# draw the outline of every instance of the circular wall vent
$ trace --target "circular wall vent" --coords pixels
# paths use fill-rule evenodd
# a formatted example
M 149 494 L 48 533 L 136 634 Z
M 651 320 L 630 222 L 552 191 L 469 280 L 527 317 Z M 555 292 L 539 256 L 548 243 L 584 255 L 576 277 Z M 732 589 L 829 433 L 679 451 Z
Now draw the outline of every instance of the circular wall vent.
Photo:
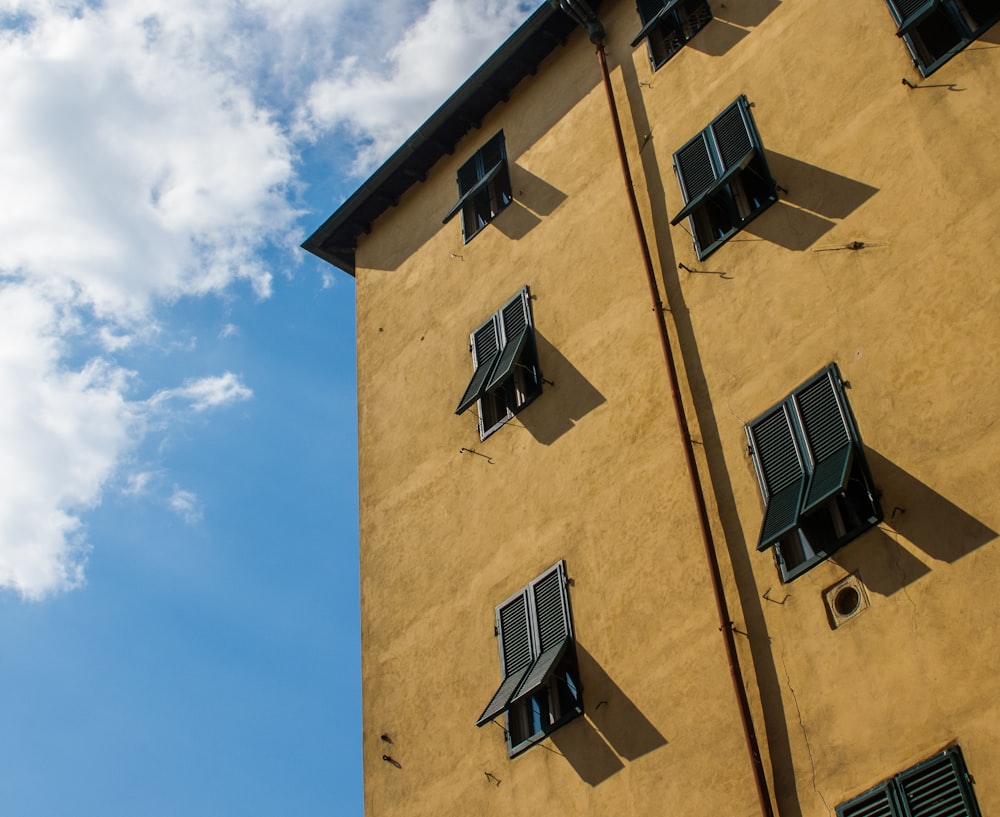
M 851 574 L 823 592 L 823 595 L 832 629 L 836 629 L 857 616 L 869 607 L 869 601 L 860 577 L 856 574 Z

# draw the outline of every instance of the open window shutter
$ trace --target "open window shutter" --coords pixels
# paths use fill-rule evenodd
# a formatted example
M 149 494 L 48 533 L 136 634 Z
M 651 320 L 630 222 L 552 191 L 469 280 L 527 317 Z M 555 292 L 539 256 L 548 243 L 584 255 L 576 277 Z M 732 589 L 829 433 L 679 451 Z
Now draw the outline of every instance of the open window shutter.
M 500 340 L 496 319 L 494 315 L 473 333 L 471 338 L 474 360 L 474 373 L 454 413 L 461 414 L 481 398 L 492 375 L 496 365 L 500 350 Z
M 674 162 L 686 202 L 692 202 L 713 188 L 716 178 L 716 173 L 710 154 L 705 132 L 703 130 L 698 136 L 674 154 Z
M 674 154 L 674 162 L 685 199 L 685 205 L 671 220 L 672 226 L 677 224 L 701 206 L 708 197 L 718 190 L 746 167 L 757 151 L 758 144 L 747 107 L 746 97 L 741 96 L 712 121 L 697 137 Z
M 660 16 L 665 8 L 677 4 L 669 0 L 641 0 L 637 0 L 637 8 L 641 21 L 645 24 Z
M 897 808 L 893 795 L 893 791 L 889 781 L 887 781 L 844 804 L 837 807 L 836 812 L 837 817 L 903 817 Z
M 680 0 L 637 0 L 637 8 L 643 27 L 630 44 L 633 48 L 649 35 L 650 31 L 660 24 L 669 13 L 679 4 Z
M 551 676 L 569 647 L 572 636 L 564 562 L 559 563 L 529 585 L 528 592 L 531 599 L 536 639 L 536 659 L 515 695 L 515 700 L 528 696 L 549 682 Z
M 518 363 L 531 331 L 530 310 L 527 287 L 499 311 L 504 344 L 491 377 L 485 386 L 484 391 L 491 392 L 501 387 L 512 375 L 515 367 Z
M 736 168 L 744 168 L 755 152 L 754 140 L 745 112 L 745 102 L 742 97 L 738 99 L 717 117 L 710 126 L 721 159 L 723 172 Z
M 747 426 L 747 432 L 765 495 L 765 510 L 757 548 L 762 551 L 772 546 L 783 536 L 797 527 L 800 505 L 805 483 L 805 472 L 797 446 L 786 404 L 782 404 Z
M 903 809 L 903 817 L 980 817 L 980 812 L 974 795 L 969 784 L 968 774 L 960 748 L 954 746 L 894 777 Z
M 442 220 L 442 223 L 446 223 L 452 219 L 475 195 L 495 181 L 505 166 L 502 162 L 494 166 L 481 178 L 477 181 L 471 184 L 460 197 L 458 201 Z M 459 179 L 460 188 L 463 186 L 461 181 L 462 177 L 460 172 Z
M 803 513 L 811 510 L 845 489 L 856 447 L 848 423 L 848 416 L 840 393 L 839 372 L 831 365 L 815 379 L 798 390 L 791 397 L 799 417 L 812 462 L 812 469 L 802 506 Z
M 498 636 L 500 642 L 501 664 L 504 677 L 498 689 L 477 721 L 476 725 L 481 727 L 506 711 L 533 664 L 534 654 L 532 642 L 527 589 L 498 607 L 496 612 Z
M 460 167 L 457 176 L 459 198 L 457 202 L 442 219 L 442 223 L 447 223 L 462 210 L 466 203 L 487 186 L 502 183 L 503 190 L 510 190 L 509 178 L 501 179 L 502 174 L 508 173 L 504 136 L 503 131 L 499 131 L 465 163 Z
M 899 25 L 896 36 L 902 36 L 930 14 L 935 8 L 941 4 L 941 0 L 887 0 L 891 10 Z
M 505 160 L 505 144 L 503 132 L 499 131 L 479 151 L 482 161 L 482 167 L 484 174 L 488 171 Z

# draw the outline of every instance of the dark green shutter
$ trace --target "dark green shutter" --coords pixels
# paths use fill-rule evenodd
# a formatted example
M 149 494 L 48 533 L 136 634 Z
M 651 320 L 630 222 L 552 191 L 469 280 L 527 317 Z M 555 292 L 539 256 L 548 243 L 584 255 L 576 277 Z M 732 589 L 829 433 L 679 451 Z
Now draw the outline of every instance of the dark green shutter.
M 487 171 L 485 175 L 477 181 L 467 190 L 461 195 L 458 201 L 442 220 L 442 223 L 446 223 L 452 219 L 475 195 L 492 183 L 505 167 L 505 163 L 500 163 L 495 165 Z M 461 186 L 461 175 L 460 177 L 460 188 Z
M 894 777 L 903 807 L 904 817 L 981 817 L 978 805 L 969 785 L 968 773 L 959 747 L 954 746 Z
M 569 646 L 572 635 L 564 563 L 560 562 L 529 585 L 528 589 L 531 605 L 536 659 L 520 687 L 515 694 L 515 700 L 524 698 L 548 683 L 552 675 Z
M 741 97 L 735 101 L 713 121 L 709 127 L 713 134 L 724 171 L 737 167 L 744 168 L 754 153 L 754 140 L 745 116 L 745 100 Z
M 741 95 L 693 139 L 674 154 L 674 163 L 686 205 L 671 219 L 671 225 L 676 225 L 704 203 L 707 198 L 720 189 L 745 168 L 759 148 L 758 141 L 751 123 L 746 98 Z
M 896 807 L 890 782 L 887 781 L 842 805 L 838 806 L 836 810 L 837 817 L 901 817 Z
M 980 812 L 960 747 L 955 745 L 882 783 L 836 808 L 836 817 L 982 817 Z
M 515 367 L 519 362 L 530 332 L 530 316 L 527 287 L 499 311 L 502 336 L 505 341 L 493 373 L 485 387 L 485 392 L 491 392 L 501 387 L 512 375 Z
M 494 719 L 507 710 L 515 694 L 524 681 L 534 662 L 534 654 L 531 632 L 531 618 L 528 603 L 527 591 L 522 591 L 498 607 L 496 611 L 497 627 L 500 649 L 503 679 L 498 689 L 475 724 L 480 727 Z
M 480 399 L 484 392 L 496 365 L 500 350 L 500 339 L 495 315 L 473 332 L 471 340 L 474 358 L 474 373 L 454 413 L 461 414 Z
M 637 0 L 637 8 L 641 21 L 645 24 L 650 22 L 661 13 L 667 5 L 671 6 L 677 4 L 674 2 L 665 3 L 664 0 Z
M 812 469 L 802 506 L 802 513 L 810 511 L 845 489 L 856 447 L 850 431 L 846 407 L 841 400 L 839 374 L 834 366 L 830 366 L 815 379 L 792 394 L 791 399 L 799 418 L 811 460 Z
M 637 9 L 643 25 L 641 29 L 631 42 L 631 46 L 634 47 L 647 37 L 651 31 L 659 25 L 679 4 L 681 0 L 637 0 Z
M 485 175 L 493 168 L 504 161 L 506 157 L 505 144 L 503 132 L 499 131 L 480 149 L 479 154 L 481 161 L 481 167 L 480 174 Z
M 474 186 L 483 174 L 480 167 L 478 151 L 458 169 L 457 180 L 460 197 L 464 197 Z
M 772 546 L 783 536 L 797 527 L 800 505 L 806 477 L 801 457 L 796 442 L 786 403 L 782 404 L 747 426 L 747 431 L 765 496 L 764 517 L 757 546 L 758 550 L 764 550 Z
M 887 0 L 891 9 L 899 24 L 897 35 L 901 36 L 905 34 L 937 8 L 941 4 L 941 0 Z
M 467 161 L 459 169 L 457 176 L 459 198 L 457 202 L 442 219 L 442 223 L 448 223 L 464 207 L 466 203 L 482 190 L 495 182 L 498 176 L 507 170 L 505 142 L 502 129 L 496 134 Z M 509 189 L 509 181 L 505 181 L 504 189 Z
M 706 135 L 703 131 L 693 140 L 675 154 L 675 162 L 686 202 L 693 201 L 713 188 L 717 175 L 711 157 L 706 139 Z

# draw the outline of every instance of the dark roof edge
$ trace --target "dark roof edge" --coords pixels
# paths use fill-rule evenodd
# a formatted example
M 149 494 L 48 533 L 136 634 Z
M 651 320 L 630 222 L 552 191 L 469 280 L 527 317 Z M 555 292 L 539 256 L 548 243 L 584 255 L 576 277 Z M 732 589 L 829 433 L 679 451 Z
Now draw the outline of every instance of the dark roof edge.
M 351 275 L 355 275 L 355 249 L 360 235 L 369 231 L 372 222 L 397 202 L 400 196 L 429 170 L 432 165 L 445 154 L 452 152 L 459 139 L 475 127 L 482 116 L 506 98 L 517 83 L 536 70 L 538 65 L 559 43 L 564 42 L 574 26 L 570 18 L 546 2 L 541 5 L 376 171 L 300 246 Z

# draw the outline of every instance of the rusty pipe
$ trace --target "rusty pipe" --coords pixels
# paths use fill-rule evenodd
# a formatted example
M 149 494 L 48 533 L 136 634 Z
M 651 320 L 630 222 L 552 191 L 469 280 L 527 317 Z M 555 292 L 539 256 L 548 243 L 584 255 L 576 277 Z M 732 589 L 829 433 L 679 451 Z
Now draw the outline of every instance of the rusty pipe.
M 774 817 L 767 781 L 737 654 L 734 636 L 714 541 L 709 521 L 707 505 L 694 454 L 686 413 L 681 396 L 677 371 L 645 230 L 641 219 L 624 142 L 619 115 L 612 88 L 603 39 L 595 43 L 631 212 L 638 239 L 670 385 L 670 389 L 690 482 L 693 492 L 718 615 L 720 631 L 723 635 L 727 659 L 748 753 L 751 762 L 758 800 L 763 817 Z

